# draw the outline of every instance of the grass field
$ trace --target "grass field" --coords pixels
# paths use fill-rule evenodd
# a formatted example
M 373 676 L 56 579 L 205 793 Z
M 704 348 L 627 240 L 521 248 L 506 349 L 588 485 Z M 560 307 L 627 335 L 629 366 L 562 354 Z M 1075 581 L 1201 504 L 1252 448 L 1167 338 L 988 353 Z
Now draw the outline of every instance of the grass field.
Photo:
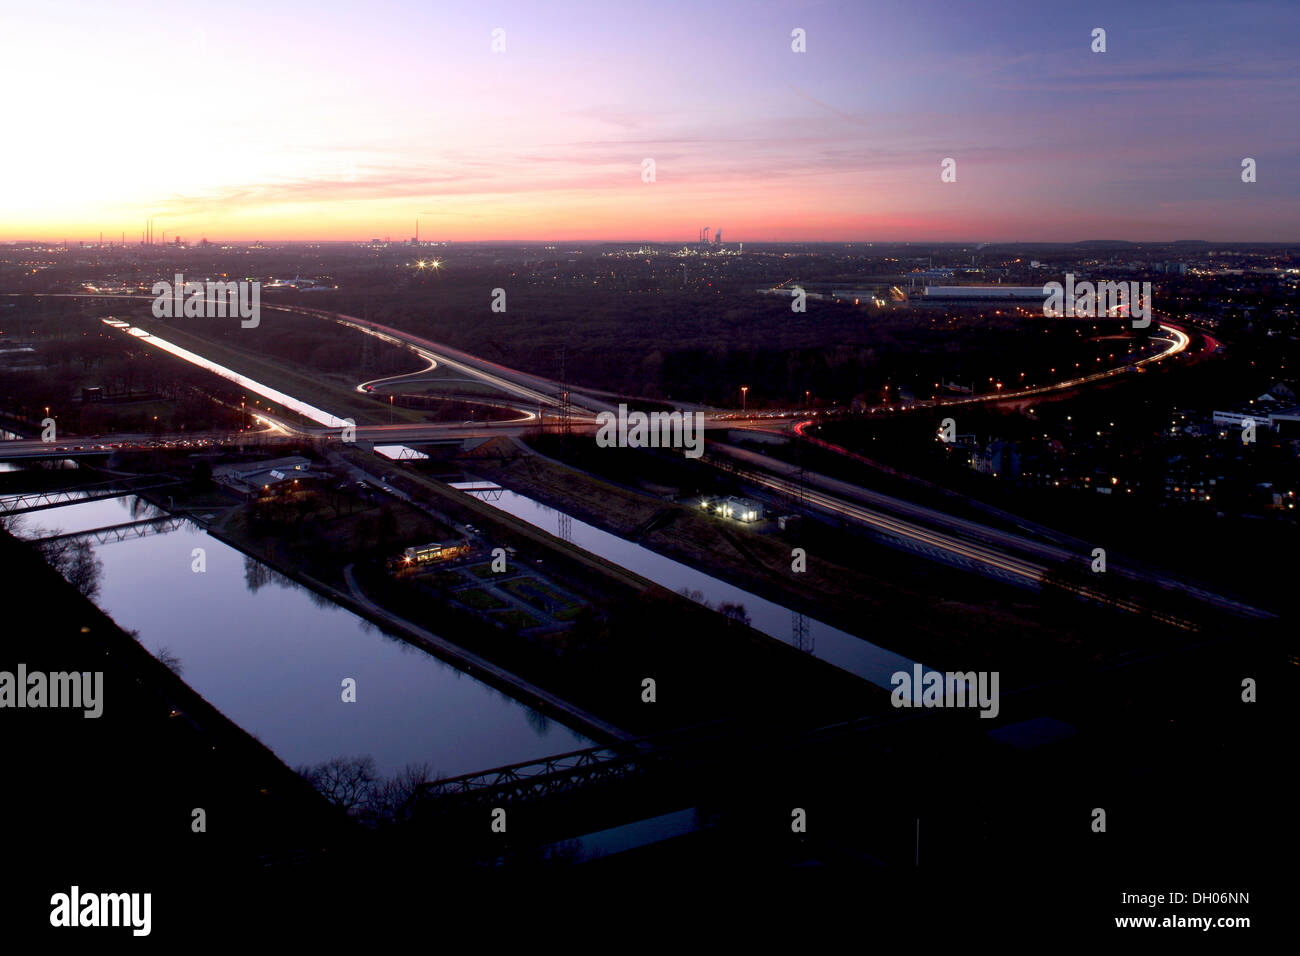
M 493 619 L 509 627 L 523 629 L 537 626 L 540 622 L 535 618 L 516 608 L 512 608 L 508 610 L 496 612 L 491 615 Z
M 354 391 L 357 382 L 346 376 L 299 372 L 256 352 L 235 347 L 200 333 L 148 318 L 137 318 L 135 324 L 181 347 L 197 353 L 214 362 L 339 417 L 351 417 L 359 424 L 388 424 L 391 415 L 394 421 L 421 422 L 426 418 L 417 410 L 398 408 L 390 409 L 386 403 Z M 411 371 L 418 369 L 421 363 L 415 356 L 411 356 Z
M 453 596 L 455 600 L 474 610 L 480 611 L 491 610 L 509 607 L 509 603 L 499 597 L 481 589 L 476 588 L 459 591 Z
M 791 542 L 785 535 L 757 533 L 736 523 L 724 522 L 679 504 L 675 520 L 645 537 L 642 545 L 737 585 L 893 650 L 938 666 L 950 661 L 991 661 L 987 633 L 1009 634 L 1017 658 L 1028 672 L 1063 647 L 1080 647 L 1079 631 L 1090 634 L 1100 630 L 1099 611 L 1081 606 L 1069 624 L 1038 612 L 1013 589 L 992 584 L 983 578 L 910 556 L 866 538 L 841 537 L 814 526 L 806 530 L 807 565 L 804 573 L 791 574 Z M 624 535 L 665 506 L 662 501 L 610 485 L 587 473 L 538 457 L 529 468 L 521 462 L 476 464 L 476 473 L 610 531 Z
M 443 587 L 452 588 L 467 584 L 467 578 L 452 570 L 440 570 L 431 573 L 427 572 L 419 576 L 419 580 L 423 583 L 429 583 L 436 587 Z
M 551 608 L 564 609 L 570 607 L 572 602 L 566 597 L 547 585 L 530 577 L 522 577 L 512 580 L 503 582 L 500 586 L 514 596 L 546 613 L 550 613 Z

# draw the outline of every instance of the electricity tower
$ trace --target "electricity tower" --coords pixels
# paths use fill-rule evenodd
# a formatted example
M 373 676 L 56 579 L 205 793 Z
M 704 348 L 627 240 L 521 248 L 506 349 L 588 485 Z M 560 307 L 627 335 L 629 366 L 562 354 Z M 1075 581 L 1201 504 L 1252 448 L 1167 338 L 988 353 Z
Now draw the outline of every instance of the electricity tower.
M 558 408 L 559 432 L 567 449 L 571 433 L 571 405 L 566 373 L 567 346 L 563 346 L 556 351 L 558 363 L 559 403 Z
M 811 654 L 814 652 L 814 642 L 809 632 L 809 625 L 807 617 L 798 611 L 792 611 L 792 643 L 795 648 Z

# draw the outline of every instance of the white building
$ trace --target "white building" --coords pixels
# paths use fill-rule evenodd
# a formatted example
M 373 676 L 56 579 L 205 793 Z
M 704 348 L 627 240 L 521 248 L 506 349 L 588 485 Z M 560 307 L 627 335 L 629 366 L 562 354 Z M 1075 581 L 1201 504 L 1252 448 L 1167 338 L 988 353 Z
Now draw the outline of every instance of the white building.
M 715 513 L 747 523 L 760 519 L 763 514 L 763 506 L 759 503 L 749 499 L 728 496 L 720 501 L 716 502 L 714 506 Z

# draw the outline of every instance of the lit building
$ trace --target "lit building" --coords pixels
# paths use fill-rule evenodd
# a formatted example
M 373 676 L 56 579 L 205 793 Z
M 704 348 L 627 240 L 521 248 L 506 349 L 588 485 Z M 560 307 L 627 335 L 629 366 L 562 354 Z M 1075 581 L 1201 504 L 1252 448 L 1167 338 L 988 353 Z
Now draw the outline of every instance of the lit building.
M 1009 303 L 1041 305 L 1048 295 L 1041 286 L 979 285 L 955 286 L 935 286 L 924 287 L 921 296 L 912 298 L 912 304 L 1000 304 Z
M 404 550 L 401 565 L 407 567 L 424 565 L 443 562 L 468 554 L 470 547 L 469 543 L 463 539 L 448 543 L 434 542 L 418 546 L 409 547 Z
M 214 479 L 237 493 L 249 498 L 268 497 L 299 489 L 310 480 L 310 460 L 300 456 L 292 456 L 273 460 L 216 466 L 213 470 Z
M 760 519 L 763 513 L 763 508 L 761 504 L 752 500 L 728 496 L 714 504 L 714 512 L 720 515 L 744 522 L 750 522 Z

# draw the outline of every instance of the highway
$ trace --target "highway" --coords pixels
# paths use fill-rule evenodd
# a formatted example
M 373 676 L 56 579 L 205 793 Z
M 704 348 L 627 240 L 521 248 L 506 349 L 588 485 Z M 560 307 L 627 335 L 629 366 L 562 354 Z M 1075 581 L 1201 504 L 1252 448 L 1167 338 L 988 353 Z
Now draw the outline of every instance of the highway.
M 431 341 L 399 329 L 335 312 L 298 306 L 265 306 L 266 307 L 327 320 L 365 333 L 413 352 L 430 363 L 429 367 L 416 374 L 423 374 L 440 364 L 498 389 L 505 393 L 527 401 L 533 406 L 556 407 L 560 404 L 560 383 L 543 377 L 525 373 Z M 572 415 L 593 419 L 596 411 L 616 409 L 609 403 L 569 390 Z M 357 388 L 363 390 L 370 383 L 364 383 Z
M 1074 549 L 1008 532 L 812 472 L 805 471 L 801 497 L 809 506 L 885 533 L 923 553 L 932 548 L 958 563 L 974 562 L 973 567 L 1016 582 L 1039 585 L 1054 564 L 1090 565 L 1092 545 L 1081 541 Z M 1107 573 L 1181 592 L 1189 597 L 1243 617 L 1266 619 L 1275 615 L 1157 571 L 1107 550 Z M 744 464 L 740 477 L 787 497 L 799 497 L 801 487 L 790 479 L 798 474 L 796 467 L 747 450 L 711 441 L 711 452 L 704 459 L 716 465 L 721 454 Z M 1086 588 L 1077 593 L 1131 611 L 1142 610 L 1125 602 L 1118 603 Z M 1051 531 L 1056 540 L 1070 542 L 1070 537 Z M 1180 627 L 1186 622 L 1161 618 Z
M 1035 586 L 1044 584 L 1049 568 L 912 523 L 900 520 L 831 495 L 805 488 L 802 499 L 812 508 L 845 518 L 891 536 L 911 549 L 931 557 L 943 556 L 962 566 Z M 1057 585 L 1092 601 L 1136 614 L 1146 613 L 1146 609 L 1138 604 L 1113 598 L 1099 591 L 1057 581 Z M 741 477 L 783 495 L 796 495 L 798 490 L 792 482 L 759 472 L 745 471 Z M 1196 625 L 1183 619 L 1160 613 L 1151 613 L 1153 618 L 1184 630 L 1195 631 Z
M 1174 325 L 1161 324 L 1157 328 L 1168 333 L 1168 337 L 1151 336 L 1153 341 L 1164 341 L 1169 344 L 1167 348 L 1155 354 L 1112 368 L 1040 386 L 963 398 L 944 398 L 908 403 L 904 406 L 894 406 L 908 409 L 924 407 L 944 407 L 987 402 L 998 402 L 1040 395 L 1104 381 L 1157 362 L 1166 360 L 1185 351 L 1191 343 L 1191 337 Z
M 1090 549 L 1084 552 L 1026 538 L 819 475 L 805 474 L 803 497 L 809 505 L 884 533 L 920 552 L 937 555 L 1018 583 L 1040 586 L 1051 564 L 1090 560 Z M 297 306 L 263 305 L 268 309 L 291 312 L 342 324 L 413 352 L 429 364 L 419 371 L 358 384 L 359 391 L 382 382 L 425 374 L 442 364 L 536 407 L 557 407 L 558 382 L 515 370 L 391 327 L 330 311 Z M 518 420 L 469 424 L 431 423 L 356 426 L 356 438 L 382 444 L 487 437 L 497 434 L 517 434 L 537 417 L 523 406 Z M 1191 340 L 1180 328 L 1162 323 L 1167 349 L 1121 366 L 1051 384 L 992 395 L 895 405 L 899 410 L 1017 399 L 1099 382 L 1184 352 Z M 1258 618 L 1274 615 L 1151 571 L 1118 563 L 1108 554 L 1108 571 L 1176 590 L 1230 612 Z M 723 454 L 745 463 L 744 478 L 785 496 L 799 491 L 787 478 L 794 468 L 734 447 L 709 443 Z M 298 427 L 265 412 L 258 417 L 271 430 L 330 437 L 339 433 L 336 417 L 314 408 L 325 428 Z M 596 411 L 614 410 L 612 403 L 570 390 L 572 417 L 579 428 L 593 424 Z M 50 445 L 38 441 L 5 442 L 0 457 L 49 457 Z M 708 414 L 713 424 L 771 430 L 774 421 L 767 415 L 738 420 L 727 412 Z M 1077 589 L 1081 595 L 1135 612 L 1143 609 L 1087 589 Z M 811 421 L 791 423 L 801 436 Z M 1186 622 L 1164 617 L 1168 623 L 1185 628 Z M 717 464 L 717 451 L 703 460 Z M 298 402 L 277 392 L 291 407 Z M 199 364 L 209 368 L 214 364 L 202 359 Z M 133 332 L 148 341 L 148 334 Z

